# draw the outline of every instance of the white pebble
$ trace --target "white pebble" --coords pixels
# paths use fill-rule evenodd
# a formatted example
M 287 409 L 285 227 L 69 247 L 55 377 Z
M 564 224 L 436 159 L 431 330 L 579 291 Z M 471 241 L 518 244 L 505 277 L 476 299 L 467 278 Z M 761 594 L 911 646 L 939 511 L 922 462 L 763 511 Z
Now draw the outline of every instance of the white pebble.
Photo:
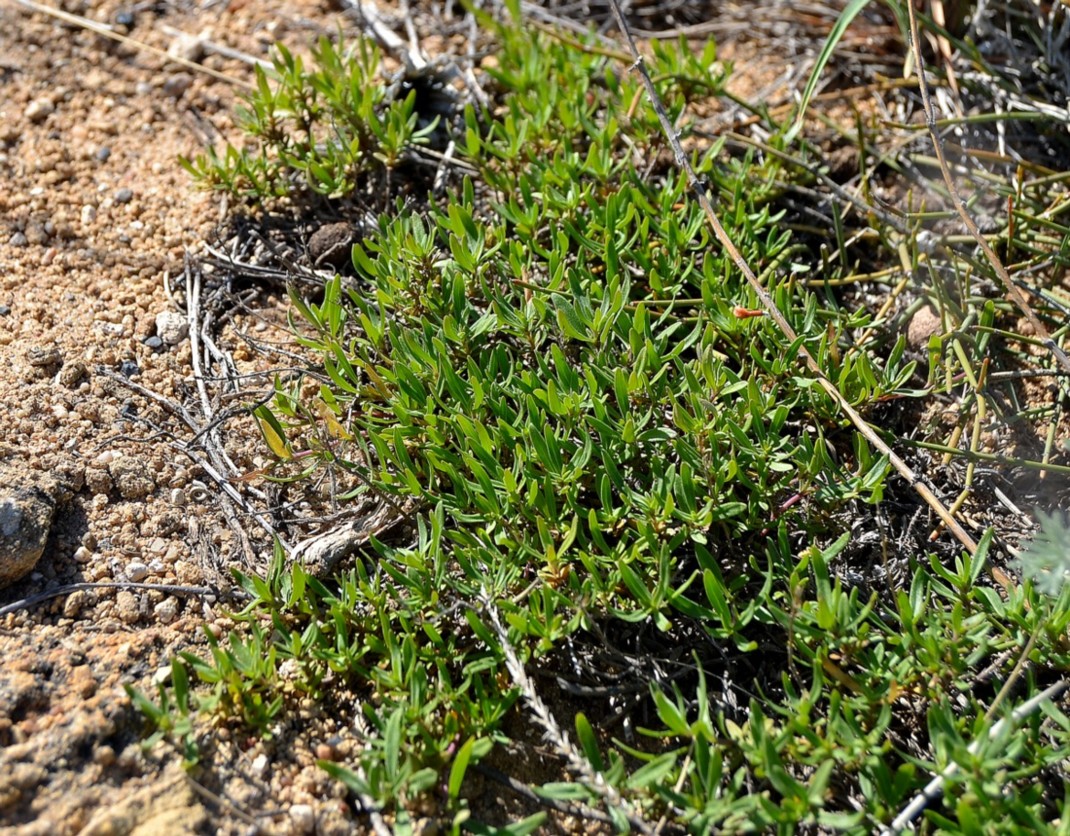
M 269 766 L 269 760 L 266 754 L 261 753 L 254 758 L 251 765 L 251 770 L 253 774 L 262 777 L 266 774 Z
M 178 613 L 178 601 L 174 598 L 168 598 L 154 606 L 154 613 L 158 621 L 163 624 L 169 624 L 174 621 Z
M 25 111 L 26 118 L 33 123 L 38 123 L 42 121 L 55 111 L 55 106 L 53 102 L 46 98 L 39 98 L 30 102 Z
M 92 555 L 92 551 L 83 545 L 78 548 L 73 554 L 73 558 L 77 563 L 84 564 L 90 562 Z
M 289 815 L 293 823 L 294 831 L 300 834 L 310 834 L 314 833 L 316 825 L 316 821 L 314 812 L 311 806 L 306 804 L 293 804 L 290 808 Z
M 149 575 L 149 567 L 143 563 L 135 560 L 126 566 L 125 574 L 129 580 L 136 583 L 141 581 Z
M 163 311 L 155 316 L 156 333 L 166 345 L 177 345 L 188 336 L 188 322 L 186 316 L 174 311 Z
M 173 488 L 170 493 L 170 498 L 171 504 L 177 507 L 182 507 L 186 505 L 187 501 L 185 491 L 180 488 Z

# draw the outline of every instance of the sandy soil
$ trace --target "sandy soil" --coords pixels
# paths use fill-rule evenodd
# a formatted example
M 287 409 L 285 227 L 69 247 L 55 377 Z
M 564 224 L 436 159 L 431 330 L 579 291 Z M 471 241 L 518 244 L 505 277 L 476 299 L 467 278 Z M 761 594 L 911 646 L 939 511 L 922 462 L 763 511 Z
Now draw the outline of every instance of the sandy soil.
M 198 249 L 220 217 L 219 199 L 194 190 L 175 158 L 195 153 L 217 129 L 228 135 L 235 86 L 6 2 L 0 5 L 0 382 L 0 462 L 22 482 L 47 484 L 58 505 L 45 552 L 30 576 L 0 592 L 0 607 L 67 584 L 137 581 L 148 584 L 198 585 L 206 579 L 190 544 L 192 525 L 209 541 L 225 536 L 210 503 L 198 503 L 197 469 L 139 419 L 153 419 L 153 409 L 120 382 L 123 378 L 180 401 L 192 387 L 189 343 L 159 344 L 156 315 L 177 309 L 164 285 L 182 271 L 184 251 Z M 243 741 L 233 752 L 237 783 L 216 786 L 219 796 L 200 790 L 174 764 L 164 769 L 140 752 L 141 722 L 121 687 L 124 682 L 152 692 L 151 682 L 174 652 L 199 642 L 200 625 L 220 616 L 211 599 L 137 589 L 100 588 L 74 592 L 0 616 L 0 832 L 59 834 L 235 832 L 259 825 L 269 832 L 306 832 L 315 815 L 321 832 L 348 832 L 336 799 L 338 792 L 314 765 L 316 740 L 290 753 L 288 770 L 272 770 L 253 741 Z M 339 13 L 323 4 L 290 0 L 281 9 L 257 0 L 195 9 L 187 3 L 137 4 L 73 2 L 63 7 L 165 50 L 175 41 L 166 28 L 198 33 L 261 58 L 276 37 L 307 44 L 318 31 L 334 29 Z M 208 56 L 205 65 L 248 80 L 252 69 L 241 62 Z

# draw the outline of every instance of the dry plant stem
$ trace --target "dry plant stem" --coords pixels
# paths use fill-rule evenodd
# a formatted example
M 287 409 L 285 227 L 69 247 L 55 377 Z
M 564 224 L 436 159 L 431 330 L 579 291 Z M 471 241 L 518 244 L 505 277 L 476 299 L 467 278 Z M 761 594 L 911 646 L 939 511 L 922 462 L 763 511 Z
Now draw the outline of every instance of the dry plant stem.
M 496 604 L 485 587 L 480 590 L 479 598 L 492 629 L 500 644 L 508 671 L 518 689 L 532 711 L 547 740 L 564 759 L 570 769 L 584 786 L 601 797 L 608 809 L 617 809 L 623 813 L 632 827 L 642 834 L 653 834 L 653 827 L 634 811 L 615 788 L 607 783 L 603 775 L 594 771 L 585 757 L 576 750 L 568 736 L 559 726 L 549 709 L 540 697 L 509 640 L 507 631 L 502 624 Z
M 794 343 L 797 337 L 791 325 L 777 307 L 772 297 L 759 280 L 733 243 L 718 219 L 707 194 L 685 154 L 647 70 L 642 56 L 622 14 L 618 0 L 611 0 L 610 4 L 619 27 L 628 44 L 634 60 L 633 66 L 638 72 L 674 154 L 677 165 L 684 171 L 693 193 L 703 210 L 716 236 L 789 342 Z M 799 351 L 816 380 L 850 420 L 865 439 L 884 455 L 896 470 L 923 499 L 970 554 L 976 553 L 977 544 L 959 523 L 953 518 L 933 491 L 877 434 L 836 388 L 804 345 L 800 345 Z
M 266 70 L 272 70 L 273 66 L 270 62 L 241 51 L 210 40 L 198 38 L 206 53 L 211 53 L 242 62 L 252 66 L 259 66 Z M 189 33 L 168 25 L 163 25 L 160 30 L 171 37 L 192 37 Z
M 171 55 L 165 51 L 115 32 L 108 26 L 81 16 L 50 7 L 30 0 L 11 0 L 9 1 L 35 12 L 47 15 L 72 25 L 91 31 L 102 36 L 130 46 L 138 50 L 150 53 L 164 60 L 210 76 L 227 83 L 251 91 L 256 88 L 249 83 L 181 57 Z
M 946 780 L 958 773 L 958 765 L 954 762 L 949 764 L 912 800 L 888 826 L 880 831 L 881 836 L 895 836 L 910 826 L 911 822 L 920 815 L 929 803 L 941 798 Z M 1000 735 L 1008 725 L 1014 725 L 1037 710 L 1043 702 L 1057 698 L 1070 684 L 1069 680 L 1062 680 L 1034 697 L 1014 710 L 1010 716 L 1004 718 L 992 726 L 987 735 L 988 740 Z M 968 748 L 970 755 L 976 754 L 980 747 L 981 739 L 977 739 Z
M 204 596 L 216 596 L 220 594 L 218 590 L 207 587 L 127 582 L 102 582 L 98 583 L 80 583 L 68 585 L 15 601 L 0 608 L 0 617 L 23 609 L 27 609 L 41 603 L 79 591 L 98 589 L 132 589 L 157 591 L 175 595 Z
M 1049 335 L 1047 330 L 1032 309 L 1021 290 L 1013 282 L 1006 268 L 972 219 L 956 186 L 945 155 L 942 142 L 937 132 L 935 112 L 927 83 L 921 54 L 916 11 L 913 3 L 907 3 L 911 33 L 911 45 L 916 58 L 918 83 L 926 123 L 935 152 L 936 159 L 953 205 L 970 234 L 975 240 L 1003 284 L 1006 292 L 1026 317 L 1037 336 L 1052 353 L 1063 368 L 1070 371 L 1070 358 Z
M 546 806 L 562 814 L 579 818 L 585 818 L 609 824 L 611 820 L 609 816 L 601 811 L 540 796 L 524 783 L 498 770 L 480 763 L 474 763 L 470 768 L 502 784 L 516 794 L 535 804 Z

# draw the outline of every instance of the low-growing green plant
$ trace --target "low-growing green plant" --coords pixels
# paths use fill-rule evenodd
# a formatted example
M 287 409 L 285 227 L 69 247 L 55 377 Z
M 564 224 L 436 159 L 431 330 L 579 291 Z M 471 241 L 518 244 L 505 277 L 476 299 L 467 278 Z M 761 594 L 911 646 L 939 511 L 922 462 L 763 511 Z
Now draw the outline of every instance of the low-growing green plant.
M 419 125 L 415 89 L 403 97 L 392 95 L 392 88 L 377 79 L 380 51 L 369 41 L 360 38 L 346 47 L 337 47 L 325 36 L 312 51 L 313 70 L 281 44 L 277 44 L 270 71 L 256 66 L 256 90 L 236 112 L 237 125 L 258 144 L 254 150 L 227 145 L 222 155 L 213 149 L 192 160 L 181 158 L 182 166 L 206 186 L 262 201 L 309 191 L 334 200 L 353 192 L 370 172 L 393 170 L 413 147 L 424 143 L 435 128 L 435 120 Z
M 324 383 L 311 398 L 300 382 L 285 384 L 254 415 L 276 464 L 260 476 L 299 481 L 317 467 L 338 468 L 360 477 L 341 502 L 372 491 L 414 514 L 414 544 L 372 541 L 364 558 L 334 581 L 313 578 L 278 549 L 267 578 L 238 577 L 250 600 L 242 633 L 209 644 L 209 658 L 183 654 L 156 701 L 135 693 L 158 738 L 170 737 L 190 760 L 206 755 L 194 716 L 204 711 L 269 735 L 295 693 L 330 702 L 330 683 L 356 695 L 365 744 L 355 763 L 323 765 L 352 791 L 393 812 L 405 827 L 415 798 L 437 798 L 453 830 L 480 828 L 469 812 L 465 775 L 500 742 L 509 711 L 526 711 L 561 751 L 563 769 L 535 791 L 544 797 L 599 808 L 619 830 L 663 817 L 695 832 L 878 828 L 947 764 L 957 764 L 944 809 L 928 813 L 931 828 L 1034 827 L 1064 801 L 1032 786 L 1070 747 L 1070 722 L 1054 707 L 1015 735 L 970 748 L 991 729 L 981 669 L 1024 648 L 1055 669 L 1067 665 L 1069 608 L 1036 592 L 1040 582 L 997 589 L 984 581 L 992 534 L 950 567 L 933 555 L 905 555 L 908 583 L 891 592 L 846 582 L 832 567 L 852 541 L 837 521 L 848 508 L 879 503 L 889 490 L 888 465 L 840 416 L 835 401 L 805 376 L 796 358 L 804 345 L 843 396 L 864 415 L 920 391 L 903 337 L 889 338 L 883 359 L 851 335 L 880 331 L 883 320 L 803 281 L 821 260 L 783 224 L 782 192 L 796 176 L 783 132 L 773 134 L 770 153 L 727 156 L 720 142 L 693 154 L 693 165 L 719 199 L 725 227 L 799 337 L 788 344 L 710 236 L 684 178 L 671 167 L 655 116 L 637 102 L 640 83 L 602 53 L 483 16 L 498 45 L 488 85 L 495 107 L 468 106 L 456 121 L 458 153 L 469 173 L 450 194 L 419 209 L 400 199 L 352 249 L 353 274 L 328 280 L 318 302 L 291 292 L 298 341 L 321 357 Z M 374 75 L 379 56 L 367 41 L 348 47 L 320 42 L 313 72 L 283 49 L 239 118 L 258 146 L 186 164 L 202 183 L 263 201 L 307 189 L 337 200 L 355 194 L 364 177 L 391 170 L 427 134 L 413 97 L 393 100 Z M 650 662 L 647 725 L 636 738 L 615 737 L 579 709 L 572 718 L 577 748 L 550 721 L 519 664 L 559 676 L 563 654 L 594 646 L 615 660 L 603 674 Z M 682 41 L 658 45 L 648 64 L 685 136 L 684 104 L 693 96 L 722 96 L 728 72 L 711 45 L 695 53 Z M 997 314 L 968 295 L 961 327 L 931 346 L 930 385 L 954 362 L 969 376 Z M 731 712 L 709 690 L 714 675 L 750 703 Z M 653 660 L 656 641 L 689 647 Z M 637 637 L 627 654 L 613 643 L 620 634 Z M 731 671 L 749 667 L 752 681 L 733 684 Z M 533 817 L 508 832 L 530 832 L 542 819 Z

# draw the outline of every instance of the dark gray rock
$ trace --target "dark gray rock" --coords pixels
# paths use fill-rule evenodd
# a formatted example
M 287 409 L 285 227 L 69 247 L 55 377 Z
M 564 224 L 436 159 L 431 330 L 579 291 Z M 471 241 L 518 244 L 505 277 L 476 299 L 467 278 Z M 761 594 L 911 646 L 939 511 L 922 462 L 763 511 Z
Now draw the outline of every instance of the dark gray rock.
M 21 579 L 33 570 L 42 554 L 48 538 L 56 505 L 57 486 L 51 478 L 43 474 L 21 473 L 13 466 L 0 466 L 0 553 L 0 589 Z

